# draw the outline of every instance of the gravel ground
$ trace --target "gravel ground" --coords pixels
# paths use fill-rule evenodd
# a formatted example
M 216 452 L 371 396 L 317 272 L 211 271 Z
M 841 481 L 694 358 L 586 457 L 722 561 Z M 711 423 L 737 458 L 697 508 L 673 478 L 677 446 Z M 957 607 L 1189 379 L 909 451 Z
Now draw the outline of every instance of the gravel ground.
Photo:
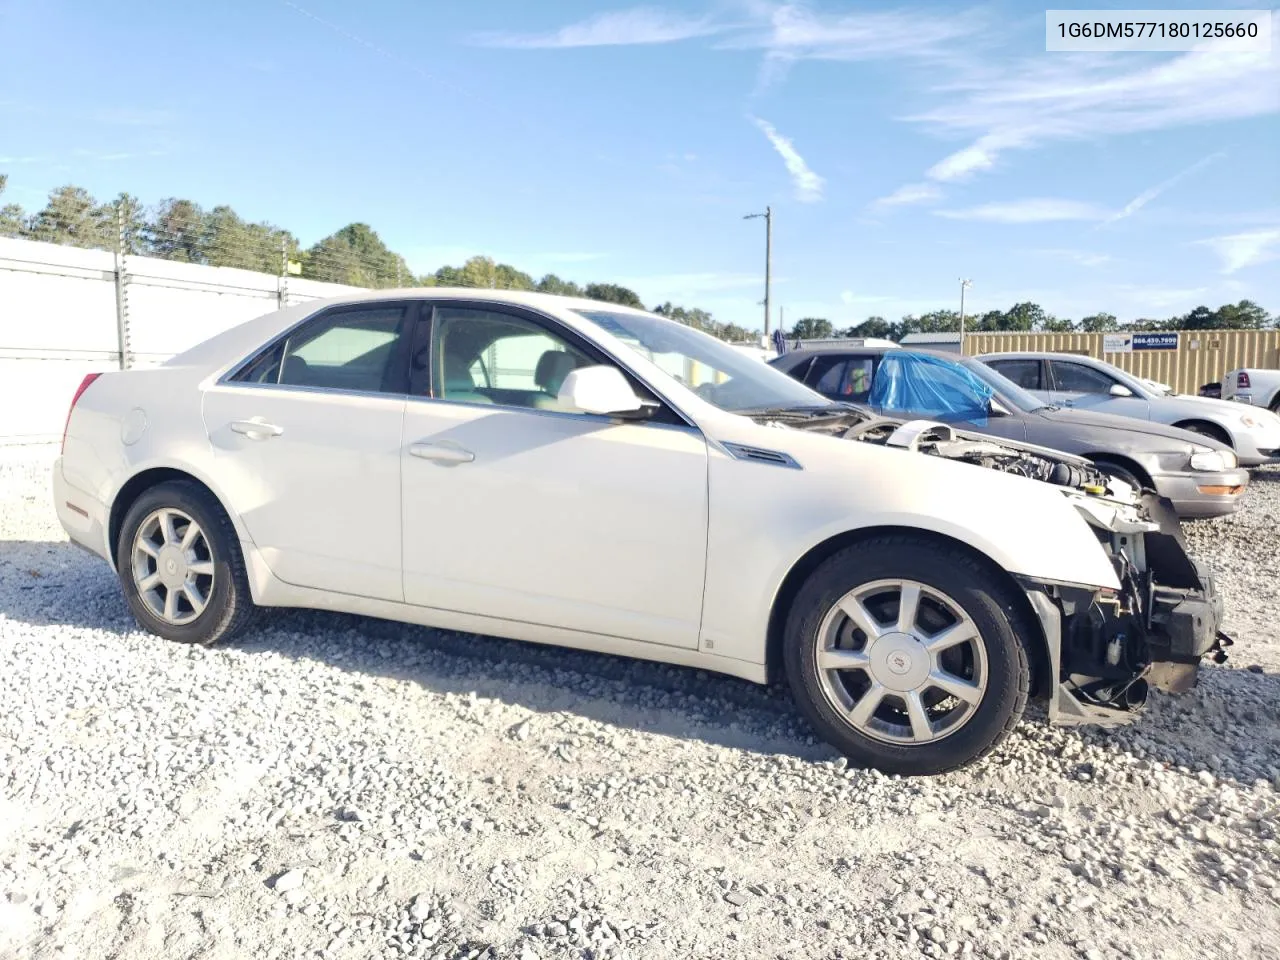
M 1259 471 L 1240 515 L 1190 527 L 1192 544 L 1221 571 L 1236 648 L 1228 667 L 1207 666 L 1200 687 L 1184 698 L 1155 697 L 1141 722 L 1118 731 L 1051 730 L 1032 718 L 986 763 L 935 779 L 907 780 L 849 768 L 809 734 L 785 693 L 695 671 L 328 614 L 272 612 L 235 645 L 207 650 L 170 645 L 135 628 L 107 565 L 67 544 L 48 505 L 48 452 L 0 455 L 0 957 L 366 958 L 753 957 L 1280 957 L 1280 584 L 1280 471 Z

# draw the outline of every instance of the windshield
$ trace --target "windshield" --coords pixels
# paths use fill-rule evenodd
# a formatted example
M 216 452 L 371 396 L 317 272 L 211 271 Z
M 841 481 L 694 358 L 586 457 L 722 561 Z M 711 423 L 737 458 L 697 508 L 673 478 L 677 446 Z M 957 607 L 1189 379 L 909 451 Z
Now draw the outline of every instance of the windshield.
M 738 413 L 783 409 L 827 407 L 830 402 L 771 366 L 762 359 L 747 354 L 705 333 L 661 317 L 632 313 L 579 309 L 576 313 L 619 339 L 708 402 L 726 411 Z
M 959 361 L 963 366 L 993 388 L 998 399 L 1011 404 L 1023 412 L 1029 412 L 1047 407 L 1043 401 L 982 362 L 969 356 Z

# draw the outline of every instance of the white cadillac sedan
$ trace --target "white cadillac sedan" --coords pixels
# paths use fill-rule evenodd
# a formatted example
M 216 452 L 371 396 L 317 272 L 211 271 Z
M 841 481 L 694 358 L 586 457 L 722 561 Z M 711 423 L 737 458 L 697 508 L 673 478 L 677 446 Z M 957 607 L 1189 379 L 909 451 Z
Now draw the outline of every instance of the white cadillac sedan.
M 652 314 L 608 304 L 525 293 L 431 289 L 367 294 L 294 307 L 242 324 L 156 367 L 88 376 L 74 398 L 53 480 L 56 510 L 71 539 L 111 563 L 140 625 L 172 641 L 209 644 L 241 631 L 259 606 L 320 608 L 702 667 L 759 682 L 785 675 L 801 708 L 822 735 L 856 762 L 899 773 L 931 773 L 961 765 L 991 750 L 1017 722 L 1030 695 L 1047 699 L 1052 723 L 1124 718 L 1142 704 L 1149 681 L 1185 690 L 1206 653 L 1222 657 L 1221 605 L 1208 572 L 1188 558 L 1167 503 L 1097 474 L 1087 462 L 1056 452 L 961 434 L 938 423 L 885 421 L 858 407 L 831 403 L 774 369 L 706 335 Z

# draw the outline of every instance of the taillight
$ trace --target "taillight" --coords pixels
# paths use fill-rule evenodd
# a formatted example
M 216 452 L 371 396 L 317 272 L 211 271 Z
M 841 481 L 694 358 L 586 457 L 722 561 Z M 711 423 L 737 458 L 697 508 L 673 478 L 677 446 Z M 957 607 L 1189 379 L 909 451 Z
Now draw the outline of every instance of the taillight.
M 91 373 L 85 375 L 75 392 L 71 401 L 64 427 L 64 431 L 60 451 L 65 451 L 65 442 L 71 416 L 76 404 L 85 391 L 101 374 L 99 373 Z
M 1237 381 L 1236 385 L 1237 389 L 1247 389 L 1251 387 L 1250 377 L 1249 377 L 1248 373 L 1242 370 L 1237 373 Z

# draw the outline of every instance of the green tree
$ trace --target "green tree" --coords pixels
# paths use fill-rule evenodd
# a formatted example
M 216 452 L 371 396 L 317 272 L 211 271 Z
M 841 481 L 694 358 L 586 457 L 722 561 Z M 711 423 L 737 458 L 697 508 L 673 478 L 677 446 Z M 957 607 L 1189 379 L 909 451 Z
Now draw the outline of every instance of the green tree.
M 206 242 L 204 210 L 197 204 L 186 199 L 170 198 L 161 202 L 156 214 L 147 226 L 146 237 L 150 255 L 165 259 L 190 263 L 204 263 Z
M 582 288 L 576 283 L 563 280 L 554 274 L 546 274 L 537 282 L 536 289 L 540 292 L 571 297 L 581 297 L 583 293 Z
M 644 305 L 637 294 L 633 291 L 620 285 L 603 283 L 593 283 L 587 285 L 584 292 L 585 298 L 619 304 L 644 310 Z
M 1080 324 L 1081 331 L 1089 332 L 1113 332 L 1119 329 L 1119 324 L 1115 315 L 1103 312 L 1084 317 Z
M 846 329 L 844 335 L 850 337 L 877 338 L 897 339 L 897 325 L 889 322 L 879 316 L 871 316 L 861 323 Z
M 390 287 L 413 282 L 413 275 L 402 257 L 389 250 L 375 231 L 365 223 L 351 223 L 312 246 L 301 256 L 304 275 L 316 279 L 364 287 Z
M 798 339 L 822 339 L 831 337 L 834 331 L 833 324 L 826 318 L 804 317 L 796 321 L 793 325 L 790 335 Z
M 1047 315 L 1041 323 L 1040 330 L 1045 332 L 1062 333 L 1074 332 L 1077 328 L 1075 322 L 1068 318 L 1061 318 L 1051 315 Z
M 27 232 L 27 218 L 21 206 L 17 204 L 6 204 L 0 207 L 0 237 L 21 237 Z M 0 173 L 0 195 L 2 195 L 7 184 L 7 175 Z
M 945 309 L 922 314 L 916 321 L 916 332 L 931 333 L 958 332 L 960 324 L 959 312 L 953 310 Z
M 1219 329 L 1264 329 L 1270 325 L 1270 318 L 1266 310 L 1253 301 L 1245 299 L 1235 304 L 1225 304 L 1215 311 L 1215 323 Z
M 84 188 L 68 185 L 52 191 L 46 206 L 31 219 L 29 231 L 30 239 L 72 246 L 106 249 L 115 249 L 115 235 L 114 212 L 111 206 L 100 206 Z

